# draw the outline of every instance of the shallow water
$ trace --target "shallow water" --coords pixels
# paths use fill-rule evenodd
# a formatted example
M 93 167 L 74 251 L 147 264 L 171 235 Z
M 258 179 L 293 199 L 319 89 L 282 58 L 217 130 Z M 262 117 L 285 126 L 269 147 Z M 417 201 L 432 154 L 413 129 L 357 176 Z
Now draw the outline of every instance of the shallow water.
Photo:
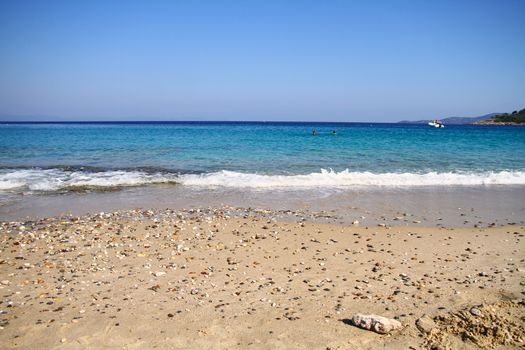
M 294 123 L 121 123 L 100 124 L 86 123 L 60 124 L 0 124 L 0 192 L 32 193 L 37 192 L 76 191 L 80 188 L 122 187 L 176 182 L 183 185 L 264 188 L 283 187 L 317 187 L 471 185 L 497 184 L 512 185 L 525 185 L 525 128 L 493 126 L 448 126 L 441 130 L 422 125 L 345 123 L 334 124 Z M 315 128 L 317 136 L 310 134 Z M 335 128 L 338 134 L 331 135 Z
M 472 207 L 480 213 L 471 215 L 470 225 L 478 214 L 486 221 L 496 220 L 523 221 L 523 205 L 525 194 L 525 128 L 494 126 L 447 126 L 443 130 L 421 125 L 348 123 L 92 123 L 0 124 L 0 219 L 5 219 L 111 210 L 140 207 L 175 207 L 228 205 L 289 209 L 334 210 L 342 220 L 350 221 L 363 216 L 381 220 L 383 214 L 391 218 L 406 210 L 430 223 L 464 223 L 453 208 Z M 311 134 L 315 128 L 317 136 Z
M 113 192 L 75 193 L 34 196 L 13 196 L 0 207 L 0 217 L 4 220 L 20 220 L 69 214 L 76 215 L 137 208 L 182 209 L 230 206 L 248 208 L 265 208 L 275 210 L 293 210 L 305 213 L 304 218 L 311 219 L 308 214 L 320 213 L 329 217 L 320 220 L 337 223 L 350 224 L 357 220 L 360 225 L 375 225 L 381 223 L 392 225 L 463 227 L 502 225 L 512 223 L 525 224 L 525 187 L 519 186 L 428 187 L 387 189 L 336 190 L 312 191 L 307 189 L 281 190 L 253 190 L 225 188 L 190 188 L 182 186 L 159 186 L 151 187 L 135 187 Z

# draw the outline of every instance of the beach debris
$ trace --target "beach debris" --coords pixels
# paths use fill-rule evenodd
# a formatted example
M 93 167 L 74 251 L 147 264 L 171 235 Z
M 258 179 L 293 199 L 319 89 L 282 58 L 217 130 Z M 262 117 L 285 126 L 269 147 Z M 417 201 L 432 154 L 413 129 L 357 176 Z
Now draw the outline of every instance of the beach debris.
M 354 326 L 381 334 L 387 334 L 397 329 L 402 328 L 402 324 L 397 320 L 377 315 L 366 315 L 358 313 L 353 315 L 351 321 Z
M 482 313 L 481 313 L 480 309 L 474 306 L 470 309 L 470 313 L 474 316 L 481 316 Z
M 161 288 L 160 285 L 156 284 L 158 285 L 151 286 L 151 287 L 147 289 L 154 291 L 154 292 L 158 292 L 160 289 Z
M 377 272 L 381 270 L 382 266 L 383 265 L 379 262 L 376 262 L 372 269 L 372 272 Z
M 202 292 L 201 288 L 193 288 L 195 289 L 191 289 L 190 294 L 193 295 L 197 295 L 201 293 Z
M 459 340 L 466 341 L 478 348 L 513 348 L 516 346 L 522 345 L 525 338 L 525 329 L 520 314 L 522 313 L 525 303 L 515 304 L 510 301 L 501 301 L 496 303 L 484 305 L 478 305 L 471 307 L 467 307 L 458 311 L 453 311 L 436 316 L 434 320 L 439 331 L 430 333 L 425 335 L 426 341 L 424 348 L 433 348 L 439 344 L 444 344 Z M 479 315 L 475 315 L 471 312 L 474 308 L 479 311 Z
M 419 330 L 423 333 L 427 334 L 432 332 L 437 326 L 433 319 L 431 318 L 427 315 L 424 315 L 416 321 L 416 325 Z

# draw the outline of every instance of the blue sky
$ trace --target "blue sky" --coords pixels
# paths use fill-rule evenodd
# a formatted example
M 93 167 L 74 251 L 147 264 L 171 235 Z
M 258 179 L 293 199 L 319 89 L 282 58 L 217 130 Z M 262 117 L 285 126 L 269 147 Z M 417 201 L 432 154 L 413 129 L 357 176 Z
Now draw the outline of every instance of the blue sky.
M 52 1 L 0 1 L 0 116 L 14 120 L 28 116 L 74 120 L 273 120 L 338 121 L 397 121 L 403 119 L 430 119 L 451 116 L 475 116 L 493 112 L 505 112 L 525 107 L 525 1 L 307 1 Z

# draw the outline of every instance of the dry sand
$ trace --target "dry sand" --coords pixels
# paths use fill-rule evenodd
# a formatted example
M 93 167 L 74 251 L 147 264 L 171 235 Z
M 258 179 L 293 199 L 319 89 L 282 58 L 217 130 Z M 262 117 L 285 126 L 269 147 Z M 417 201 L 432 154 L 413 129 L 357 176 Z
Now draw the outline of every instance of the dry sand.
M 522 348 L 525 341 L 525 262 L 524 227 L 519 225 L 484 228 L 451 228 L 341 225 L 305 222 L 297 214 L 294 220 L 282 221 L 273 212 L 232 209 L 208 209 L 197 211 L 128 211 L 79 217 L 53 218 L 29 222 L 2 222 L 0 228 L 0 342 L 2 349 L 281 349 L 421 349 Z M 384 316 L 400 320 L 404 328 L 389 335 L 381 335 L 351 326 L 348 320 L 357 312 Z

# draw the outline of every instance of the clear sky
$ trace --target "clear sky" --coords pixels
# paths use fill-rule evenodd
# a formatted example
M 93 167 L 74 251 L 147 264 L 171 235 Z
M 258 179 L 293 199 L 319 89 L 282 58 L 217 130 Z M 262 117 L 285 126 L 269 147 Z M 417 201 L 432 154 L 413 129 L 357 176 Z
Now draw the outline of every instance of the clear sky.
M 397 121 L 403 119 L 431 119 L 452 116 L 476 116 L 494 112 L 506 112 L 525 107 L 525 0 L 421 1 L 311 1 L 305 0 L 215 1 L 57 1 L 0 1 L 0 116 L 14 120 L 23 116 L 77 120 L 273 120 L 344 121 Z

